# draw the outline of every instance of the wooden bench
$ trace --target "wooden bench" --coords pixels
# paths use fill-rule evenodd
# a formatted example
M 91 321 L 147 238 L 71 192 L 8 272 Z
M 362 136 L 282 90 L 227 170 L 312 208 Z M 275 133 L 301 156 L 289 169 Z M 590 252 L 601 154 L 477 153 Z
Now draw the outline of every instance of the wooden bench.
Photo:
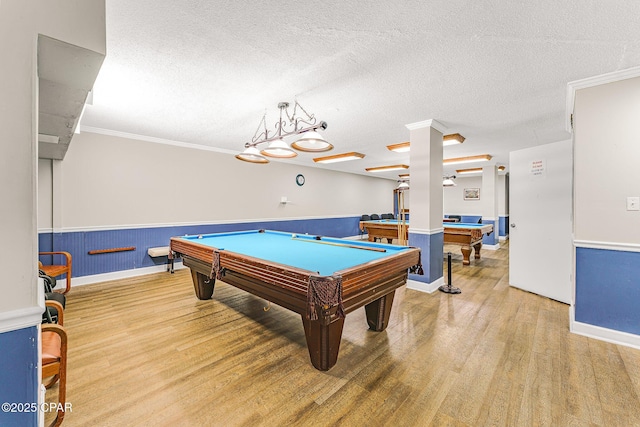
M 174 257 L 172 252 L 169 246 L 164 246 L 162 247 L 155 247 L 149 248 L 147 252 L 150 257 L 154 258 L 156 257 L 167 256 L 168 261 L 167 266 L 167 270 L 174 274 Z

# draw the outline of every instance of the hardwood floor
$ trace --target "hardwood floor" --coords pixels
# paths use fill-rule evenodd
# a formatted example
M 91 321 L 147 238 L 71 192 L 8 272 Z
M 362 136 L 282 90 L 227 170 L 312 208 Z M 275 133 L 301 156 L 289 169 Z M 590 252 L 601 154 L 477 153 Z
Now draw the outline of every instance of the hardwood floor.
M 460 295 L 426 294 L 404 288 L 397 290 L 389 327 L 382 333 L 368 331 L 363 308 L 347 315 L 337 365 L 328 372 L 319 372 L 310 365 L 300 316 L 274 305 L 266 312 L 267 302 L 220 282 L 211 301 L 196 300 L 188 269 L 74 288 L 68 295 L 65 323 L 69 336 L 69 362 L 67 398 L 74 410 L 65 416 L 65 426 L 263 426 L 297 425 L 438 426 L 640 426 L 640 351 L 569 333 L 568 305 L 508 287 L 508 247 L 496 251 L 482 250 L 482 259 L 463 267 L 458 246 L 444 247 L 453 253 L 453 285 L 462 289 Z M 55 401 L 57 386 L 47 392 L 47 401 Z

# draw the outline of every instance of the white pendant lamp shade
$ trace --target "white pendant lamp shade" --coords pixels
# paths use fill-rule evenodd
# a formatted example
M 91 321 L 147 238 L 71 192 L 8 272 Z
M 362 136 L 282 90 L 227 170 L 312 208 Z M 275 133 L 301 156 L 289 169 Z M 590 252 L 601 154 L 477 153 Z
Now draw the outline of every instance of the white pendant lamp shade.
M 268 159 L 261 155 L 258 149 L 254 145 L 246 148 L 243 152 L 235 156 L 238 160 L 246 161 L 252 163 L 257 163 L 262 164 L 269 163 Z
M 456 186 L 456 185 L 453 179 L 456 177 L 444 177 L 443 180 L 443 186 L 446 187 Z
M 328 151 L 334 148 L 333 146 L 325 140 L 318 132 L 314 131 L 308 131 L 303 133 L 301 138 L 292 144 L 292 147 L 299 151 L 308 152 L 319 152 Z
M 289 158 L 296 157 L 297 153 L 293 150 L 281 139 L 278 139 L 271 142 L 268 147 L 260 151 L 263 156 L 267 156 L 277 158 Z

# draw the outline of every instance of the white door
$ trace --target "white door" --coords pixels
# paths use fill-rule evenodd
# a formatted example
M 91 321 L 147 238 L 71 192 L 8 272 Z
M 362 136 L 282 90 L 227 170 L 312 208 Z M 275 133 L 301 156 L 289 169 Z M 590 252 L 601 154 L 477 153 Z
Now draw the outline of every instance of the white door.
M 572 145 L 570 140 L 510 152 L 509 225 L 509 246 L 510 250 L 509 277 L 509 285 L 566 303 L 571 304 L 572 238 Z

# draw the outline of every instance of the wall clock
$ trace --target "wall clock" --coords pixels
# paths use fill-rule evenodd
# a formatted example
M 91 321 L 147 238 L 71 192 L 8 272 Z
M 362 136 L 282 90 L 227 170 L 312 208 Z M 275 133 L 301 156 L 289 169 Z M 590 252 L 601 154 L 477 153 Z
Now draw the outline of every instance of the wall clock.
M 296 182 L 298 186 L 303 186 L 305 182 L 305 178 L 304 175 L 300 174 L 299 173 L 296 177 Z

